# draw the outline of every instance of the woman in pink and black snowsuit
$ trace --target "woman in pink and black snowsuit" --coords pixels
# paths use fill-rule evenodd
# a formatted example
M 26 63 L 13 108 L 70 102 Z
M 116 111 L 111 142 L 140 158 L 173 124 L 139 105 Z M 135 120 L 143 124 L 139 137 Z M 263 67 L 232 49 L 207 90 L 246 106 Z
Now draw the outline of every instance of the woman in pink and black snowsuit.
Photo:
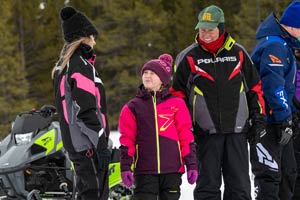
M 94 66 L 96 56 L 93 49 L 96 44 L 95 39 L 98 34 L 97 29 L 85 14 L 72 7 L 66 7 L 61 10 L 60 15 L 63 37 L 65 42 L 59 59 L 52 71 L 52 76 L 54 85 L 56 106 L 58 111 L 63 144 L 68 154 L 76 173 L 76 181 L 77 199 L 84 200 L 107 200 L 109 195 L 108 180 L 109 174 L 108 167 L 111 154 L 108 147 L 109 128 L 106 113 L 106 102 L 105 89 L 102 81 Z
M 191 131 L 192 125 L 190 115 L 185 103 L 182 99 L 172 96 L 168 90 L 168 85 L 172 71 L 172 66 L 173 58 L 168 54 L 163 54 L 159 58 L 148 61 L 143 67 L 141 71 L 142 79 L 143 84 L 138 89 L 136 96 L 125 105 L 122 110 L 119 118 L 120 140 L 121 145 L 120 149 L 121 153 L 121 168 L 122 180 L 127 187 L 131 187 L 135 182 L 134 195 L 134 199 L 152 200 L 160 199 L 177 200 L 180 196 L 180 186 L 182 182 L 181 177 L 185 170 L 183 165 L 186 165 L 189 184 L 194 184 L 198 176 L 197 167 L 194 138 Z M 133 170 L 135 175 L 133 177 L 132 164 L 134 164 Z

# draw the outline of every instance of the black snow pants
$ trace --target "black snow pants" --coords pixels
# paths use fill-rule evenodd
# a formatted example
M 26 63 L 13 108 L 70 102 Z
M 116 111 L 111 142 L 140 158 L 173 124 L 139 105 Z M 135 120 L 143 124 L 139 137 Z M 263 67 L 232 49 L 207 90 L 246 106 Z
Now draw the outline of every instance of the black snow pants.
M 196 186 L 194 192 L 194 200 L 221 200 L 221 192 L 220 188 L 222 183 L 222 175 L 224 180 L 224 189 L 223 200 L 251 200 L 251 187 L 249 175 L 249 157 L 247 140 L 245 133 L 220 134 L 204 135 L 198 135 L 194 132 L 197 144 L 197 154 L 199 162 L 199 174 Z
M 250 158 L 252 167 L 252 171 L 254 175 L 255 195 L 257 200 L 290 200 L 292 197 L 294 191 L 294 187 L 297 175 L 296 166 L 296 161 L 294 155 L 293 142 L 291 139 L 288 144 L 284 145 L 280 145 L 276 126 L 268 125 L 267 128 L 267 132 L 266 136 L 262 139 L 261 143 L 259 143 L 250 147 Z
M 135 175 L 135 186 L 136 186 L 134 190 L 134 200 L 158 200 L 156 199 L 163 200 L 178 200 L 180 197 L 180 186 L 182 183 L 182 178 L 181 180 L 182 173 L 171 173 L 167 174 L 157 174 L 153 175 L 149 174 L 141 175 Z
M 98 161 L 97 157 L 95 153 L 89 158 L 85 155 L 86 151 L 73 154 L 69 154 L 70 159 L 73 163 L 75 170 L 77 178 L 76 183 L 76 188 L 78 192 L 78 200 L 107 200 L 109 191 L 108 186 L 108 170 L 100 170 L 98 165 Z

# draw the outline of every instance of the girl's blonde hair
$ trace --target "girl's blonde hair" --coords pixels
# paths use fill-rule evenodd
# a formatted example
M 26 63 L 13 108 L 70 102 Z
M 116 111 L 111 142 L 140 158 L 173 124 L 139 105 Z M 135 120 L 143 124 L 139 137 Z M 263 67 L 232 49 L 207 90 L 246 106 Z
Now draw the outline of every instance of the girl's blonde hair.
M 52 70 L 51 76 L 53 80 L 54 76 L 54 74 L 56 70 L 59 70 L 59 73 L 61 73 L 67 64 L 71 57 L 75 51 L 79 46 L 82 43 L 88 41 L 86 40 L 90 40 L 90 37 L 83 37 L 70 43 L 65 43 L 60 53 L 60 55 L 59 59 Z

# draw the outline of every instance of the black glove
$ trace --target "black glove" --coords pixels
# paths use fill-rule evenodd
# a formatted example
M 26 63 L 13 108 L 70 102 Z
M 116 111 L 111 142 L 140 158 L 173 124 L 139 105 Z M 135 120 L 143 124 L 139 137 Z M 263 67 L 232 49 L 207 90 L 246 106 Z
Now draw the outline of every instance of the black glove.
M 249 121 L 250 128 L 248 132 L 247 138 L 250 145 L 254 145 L 260 142 L 267 132 L 266 131 L 266 116 L 258 113 L 253 113 Z
M 100 170 L 104 171 L 108 169 L 108 166 L 111 160 L 111 152 L 108 148 L 108 141 L 105 135 L 107 134 L 102 134 L 100 138 L 99 139 L 97 146 L 96 153 L 98 161 L 98 165 L 100 169 Z
M 98 163 L 100 170 L 107 170 L 111 159 L 111 152 L 110 150 L 106 148 L 107 149 L 97 150 L 97 155 Z
M 260 142 L 264 136 L 265 136 L 267 132 L 266 133 L 265 123 L 264 123 L 260 121 L 257 121 L 253 123 L 249 130 L 247 138 L 250 145 L 254 145 Z
M 290 119 L 281 123 L 277 124 L 277 129 L 278 127 L 277 131 L 279 140 L 279 144 L 283 145 L 287 144 L 293 135 L 293 131 L 292 127 L 293 123 L 292 124 L 292 119 Z
M 293 135 L 293 139 L 294 139 L 298 136 L 299 132 L 298 124 L 299 122 L 299 112 L 297 111 L 293 113 L 292 114 L 292 125 Z

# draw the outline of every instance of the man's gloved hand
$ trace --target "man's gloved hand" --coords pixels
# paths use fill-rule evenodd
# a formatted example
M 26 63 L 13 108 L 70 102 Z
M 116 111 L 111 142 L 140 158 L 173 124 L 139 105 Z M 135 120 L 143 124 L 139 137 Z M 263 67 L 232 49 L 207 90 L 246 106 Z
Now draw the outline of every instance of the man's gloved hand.
M 267 134 L 266 129 L 265 123 L 260 121 L 255 121 L 257 122 L 254 122 L 250 128 L 250 129 L 247 136 L 248 141 L 250 145 L 254 145 L 260 142 L 263 137 Z
M 106 149 L 98 150 L 97 151 L 98 164 L 100 168 L 100 170 L 107 170 L 111 159 L 111 151 L 109 149 L 105 148 Z
M 191 184 L 191 185 L 195 183 L 198 177 L 198 171 L 196 170 L 188 170 L 187 175 L 187 179 L 189 184 Z
M 287 144 L 293 135 L 292 124 L 293 126 L 292 119 L 288 119 L 288 120 L 278 124 L 277 123 L 278 131 L 279 144 L 283 145 Z
M 293 137 L 294 139 L 298 136 L 299 132 L 298 124 L 299 122 L 299 112 L 297 111 L 293 113 L 292 114 L 292 123 Z
M 254 145 L 260 142 L 265 135 L 267 134 L 266 129 L 266 116 L 260 113 L 256 113 L 256 112 L 252 114 L 249 122 L 250 128 L 248 132 L 247 138 L 250 145 Z
M 128 171 L 122 171 L 121 174 L 122 181 L 124 185 L 128 188 L 129 188 L 133 185 L 134 179 L 133 174 L 130 170 Z

